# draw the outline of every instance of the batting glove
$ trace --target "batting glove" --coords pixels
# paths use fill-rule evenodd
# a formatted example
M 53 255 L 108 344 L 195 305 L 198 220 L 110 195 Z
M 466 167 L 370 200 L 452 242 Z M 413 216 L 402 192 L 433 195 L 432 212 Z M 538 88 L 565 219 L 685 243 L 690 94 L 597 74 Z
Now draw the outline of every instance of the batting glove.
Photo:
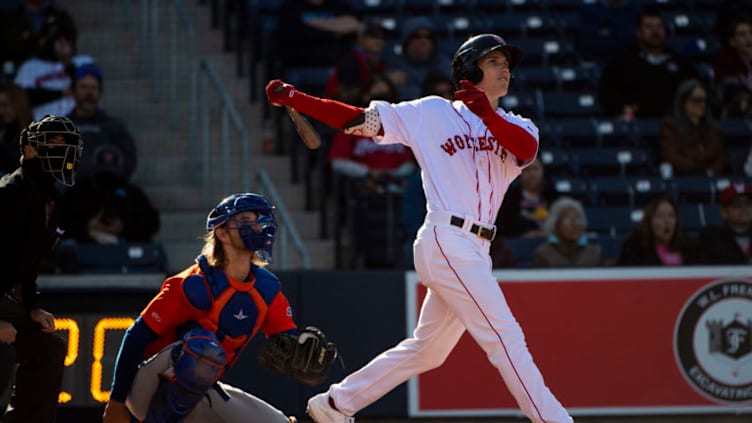
M 269 101 L 272 105 L 279 106 L 283 106 L 290 105 L 294 96 L 297 92 L 294 86 L 286 83 L 278 79 L 275 79 L 268 82 L 265 89 Z
M 487 97 L 485 92 L 467 80 L 461 80 L 460 85 L 464 88 L 455 92 L 455 97 L 462 102 L 475 114 L 484 120 L 496 114 Z

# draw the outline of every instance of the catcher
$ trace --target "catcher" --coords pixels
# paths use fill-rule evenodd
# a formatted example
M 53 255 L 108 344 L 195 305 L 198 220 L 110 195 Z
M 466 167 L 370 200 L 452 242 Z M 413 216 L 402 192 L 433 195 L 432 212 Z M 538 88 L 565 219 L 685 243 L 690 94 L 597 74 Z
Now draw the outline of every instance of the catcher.
M 242 192 L 225 198 L 208 214 L 204 247 L 195 264 L 164 282 L 159 293 L 149 303 L 124 336 L 116 363 L 110 396 L 103 417 L 104 423 L 129 423 L 132 416 L 143 422 L 214 422 L 237 423 L 249 421 L 288 423 L 297 421 L 257 397 L 219 381 L 225 370 L 234 365 L 239 355 L 260 328 L 270 340 L 260 351 L 258 358 L 262 365 L 309 385 L 322 384 L 338 351 L 315 326 L 298 330 L 292 318 L 291 308 L 276 276 L 263 267 L 270 262 L 276 226 L 272 204 L 264 196 Z

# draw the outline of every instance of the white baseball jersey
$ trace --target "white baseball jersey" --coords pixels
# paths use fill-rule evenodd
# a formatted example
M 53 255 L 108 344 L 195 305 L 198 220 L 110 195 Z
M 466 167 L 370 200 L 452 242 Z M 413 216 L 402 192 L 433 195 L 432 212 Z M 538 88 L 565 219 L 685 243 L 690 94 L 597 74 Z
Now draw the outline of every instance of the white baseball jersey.
M 411 377 L 441 365 L 466 330 L 484 351 L 524 413 L 533 423 L 571 423 L 572 419 L 548 388 L 528 349 L 522 330 L 512 313 L 492 271 L 489 240 L 471 231 L 474 225 L 492 227 L 508 187 L 528 163 L 521 163 L 496 140 L 480 119 L 460 101 L 450 102 L 438 97 L 427 98 L 396 104 L 375 102 L 385 134 L 375 140 L 381 143 L 401 143 L 411 147 L 421 168 L 428 213 L 413 245 L 415 267 L 421 282 L 428 288 L 413 335 L 376 357 L 365 366 L 329 388 L 328 394 L 342 413 L 353 415 Z M 538 141 L 538 129 L 530 120 L 499 110 L 502 118 L 525 129 Z
M 42 89 L 63 91 L 71 87 L 71 78 L 62 62 L 45 60 L 37 58 L 31 58 L 23 63 L 19 69 L 14 82 L 21 87 L 29 89 Z M 33 116 L 35 120 L 39 120 L 47 114 L 68 115 L 75 106 L 75 101 L 72 96 L 68 95 L 46 103 L 40 104 L 33 108 Z M 86 55 L 77 55 L 72 58 L 72 62 L 76 68 L 86 64 L 93 63 L 93 59 Z
M 423 186 L 427 201 L 427 211 L 447 211 L 460 216 L 471 216 L 478 221 L 492 227 L 504 196 L 509 186 L 531 160 L 522 164 L 497 141 L 480 118 L 459 101 L 450 102 L 440 97 L 432 96 L 412 101 L 394 104 L 378 101 L 374 103 L 380 115 L 385 135 L 375 140 L 380 143 L 401 143 L 410 147 L 422 170 Z M 538 129 L 529 119 L 498 109 L 505 120 L 523 128 L 538 141 Z

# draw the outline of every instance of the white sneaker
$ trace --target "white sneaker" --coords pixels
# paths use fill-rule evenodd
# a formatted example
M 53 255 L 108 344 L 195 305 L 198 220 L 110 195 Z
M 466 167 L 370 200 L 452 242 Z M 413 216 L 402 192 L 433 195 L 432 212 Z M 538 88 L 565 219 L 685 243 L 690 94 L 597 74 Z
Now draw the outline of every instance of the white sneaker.
M 354 423 L 356 418 L 346 416 L 331 406 L 329 400 L 328 392 L 324 392 L 310 398 L 307 404 L 307 414 L 317 423 Z

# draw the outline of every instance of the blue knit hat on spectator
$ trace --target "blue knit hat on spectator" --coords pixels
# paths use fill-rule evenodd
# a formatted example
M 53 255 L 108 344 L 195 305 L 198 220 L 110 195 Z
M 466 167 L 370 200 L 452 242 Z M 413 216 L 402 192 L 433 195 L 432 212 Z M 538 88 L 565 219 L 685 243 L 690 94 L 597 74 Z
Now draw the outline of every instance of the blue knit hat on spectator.
M 87 76 L 92 76 L 97 79 L 99 83 L 101 89 L 102 79 L 102 74 L 100 68 L 96 64 L 92 63 L 87 63 L 76 68 L 73 79 L 74 79 L 74 82 Z

